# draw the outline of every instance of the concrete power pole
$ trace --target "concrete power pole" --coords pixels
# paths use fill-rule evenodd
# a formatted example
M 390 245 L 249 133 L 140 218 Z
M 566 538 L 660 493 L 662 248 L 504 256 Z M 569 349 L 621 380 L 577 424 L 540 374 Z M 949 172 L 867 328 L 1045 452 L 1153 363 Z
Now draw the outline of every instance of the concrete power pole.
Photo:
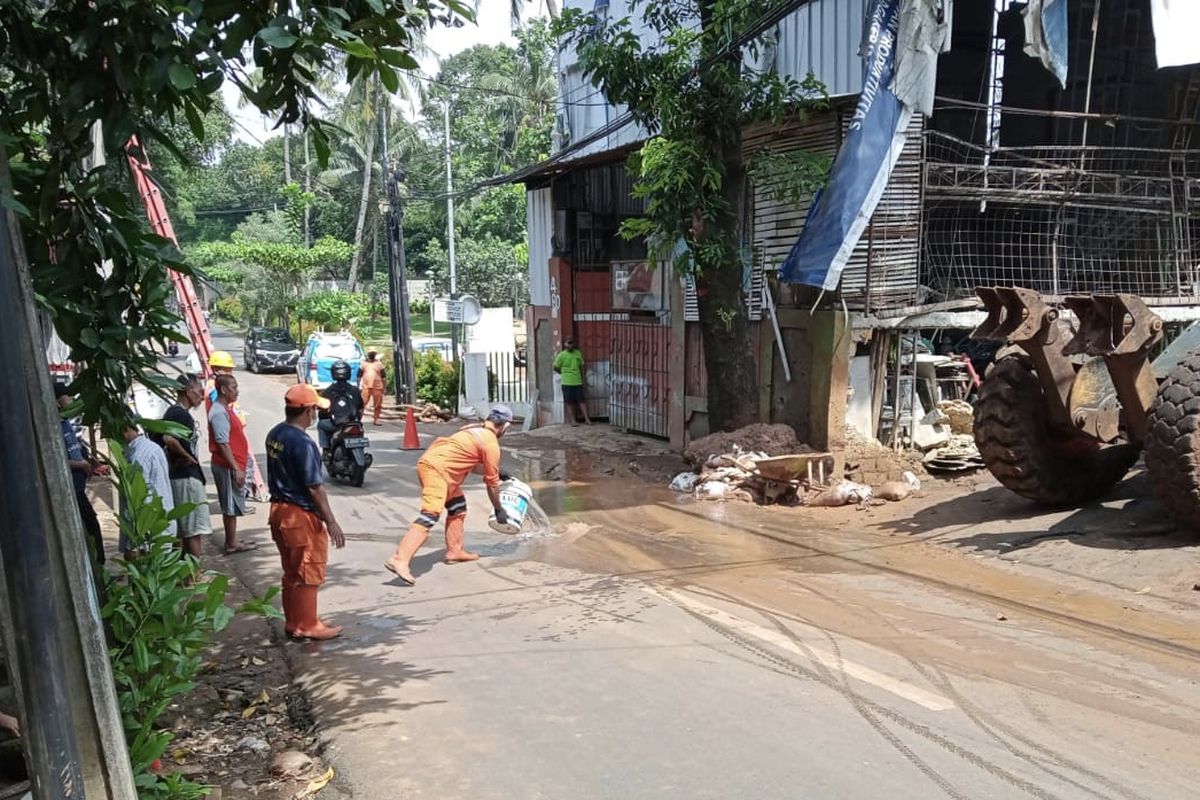
M 450 100 L 448 96 L 444 109 L 446 181 L 448 226 L 448 255 L 450 290 L 451 299 L 458 300 L 456 259 L 455 246 L 455 230 L 451 146 L 450 111 Z M 456 323 L 451 323 L 452 357 L 453 362 L 456 366 L 459 362 L 458 343 L 458 327 Z

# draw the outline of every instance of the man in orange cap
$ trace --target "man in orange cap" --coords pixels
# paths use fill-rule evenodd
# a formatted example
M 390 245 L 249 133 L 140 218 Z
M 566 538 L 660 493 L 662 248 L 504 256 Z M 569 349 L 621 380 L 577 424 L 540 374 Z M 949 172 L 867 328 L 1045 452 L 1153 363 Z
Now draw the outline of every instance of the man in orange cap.
M 500 503 L 499 484 L 508 477 L 500 472 L 500 439 L 512 422 L 513 412 L 505 406 L 495 406 L 482 426 L 469 426 L 450 436 L 437 439 L 420 458 L 417 467 L 422 493 L 420 514 L 400 541 L 395 552 L 385 563 L 385 567 L 410 586 L 416 583 L 410 567 L 412 557 L 427 539 L 430 530 L 438 521 L 443 511 L 447 511 L 445 563 L 452 564 L 477 560 L 479 556 L 464 549 L 465 522 L 467 503 L 460 487 L 471 472 L 480 469 L 498 522 L 507 523 L 507 515 Z
M 331 639 L 341 634 L 342 627 L 329 625 L 317 616 L 317 593 L 325 580 L 329 540 L 338 548 L 345 547 L 344 535 L 332 512 L 324 485 L 320 451 L 307 432 L 317 417 L 318 410 L 330 405 L 311 385 L 299 384 L 289 388 L 285 395 L 285 421 L 278 424 L 267 434 L 266 449 L 271 506 L 269 521 L 272 537 L 279 551 L 283 570 L 282 595 L 286 632 L 292 637 L 318 640 Z

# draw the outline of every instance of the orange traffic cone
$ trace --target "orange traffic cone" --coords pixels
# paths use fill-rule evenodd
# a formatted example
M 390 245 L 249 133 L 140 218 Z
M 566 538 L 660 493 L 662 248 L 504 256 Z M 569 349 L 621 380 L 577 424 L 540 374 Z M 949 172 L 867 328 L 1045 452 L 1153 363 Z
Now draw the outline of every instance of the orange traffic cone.
M 413 409 L 411 405 L 407 410 L 405 424 L 405 429 L 402 450 L 413 450 L 422 449 L 416 426 L 416 421 Z

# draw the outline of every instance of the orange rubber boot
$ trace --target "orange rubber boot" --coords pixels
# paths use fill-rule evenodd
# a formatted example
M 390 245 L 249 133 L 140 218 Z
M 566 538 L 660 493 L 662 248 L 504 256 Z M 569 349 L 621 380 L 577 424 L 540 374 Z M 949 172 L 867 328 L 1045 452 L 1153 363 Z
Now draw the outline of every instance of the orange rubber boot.
M 478 560 L 480 555 L 464 550 L 465 514 L 458 514 L 447 519 L 445 527 L 446 550 L 445 561 L 448 564 L 468 562 Z
M 412 574 L 410 566 L 411 560 L 415 554 L 428 538 L 429 533 L 427 528 L 414 522 L 399 543 L 395 552 L 384 564 L 385 568 L 393 573 L 408 585 L 415 585 L 415 578 Z
M 343 629 L 339 626 L 329 626 L 319 619 L 317 615 L 317 598 L 319 587 L 305 585 L 296 587 L 291 590 L 290 604 L 294 611 L 297 618 L 296 625 L 290 633 L 293 637 L 317 640 L 326 640 L 334 638 L 340 635 Z
M 288 636 L 292 636 L 299 622 L 297 615 L 297 611 L 294 605 L 294 592 L 293 587 L 283 584 L 281 594 L 281 604 L 285 619 L 285 631 Z

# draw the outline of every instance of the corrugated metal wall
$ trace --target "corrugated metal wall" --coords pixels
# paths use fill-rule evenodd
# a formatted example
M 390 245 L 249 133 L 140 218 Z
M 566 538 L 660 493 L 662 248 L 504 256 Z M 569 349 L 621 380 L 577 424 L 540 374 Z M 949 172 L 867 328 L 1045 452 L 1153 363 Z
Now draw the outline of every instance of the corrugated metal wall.
M 551 306 L 550 280 L 548 263 L 553 253 L 552 239 L 553 235 L 553 210 L 551 188 L 547 188 L 527 191 L 527 225 L 530 302 L 534 305 L 543 306 Z
M 777 72 L 802 80 L 810 71 L 825 83 L 827 92 L 832 96 L 856 94 L 862 90 L 862 62 L 858 54 L 866 12 L 867 0 L 815 0 L 790 15 L 779 26 L 775 65 Z
M 908 140 L 878 207 L 843 273 L 841 291 L 849 307 L 860 310 L 905 306 L 916 302 L 920 248 L 921 195 L 922 119 L 915 114 L 908 132 Z M 781 152 L 798 150 L 835 156 L 853 109 L 853 102 L 838 102 L 833 112 L 787 123 L 779 127 L 762 126 L 746 130 L 743 146 L 749 158 L 762 147 Z M 767 186 L 756 186 L 753 198 L 753 246 L 764 256 L 768 270 L 778 270 L 800 233 L 809 210 L 809 202 L 798 206 L 770 197 Z
M 785 18 L 776 29 L 777 42 L 770 59 L 779 73 L 803 80 L 810 72 L 823 81 L 830 96 L 857 94 L 862 89 L 862 63 L 858 53 L 862 38 L 867 0 L 814 0 Z M 565 145 L 587 136 L 621 115 L 626 108 L 606 104 L 603 94 L 584 80 L 577 66 L 574 48 L 562 50 L 559 62 L 559 113 L 568 134 Z M 631 124 L 571 155 L 579 158 L 617 148 L 646 138 L 645 130 Z M 632 31 L 647 44 L 653 36 L 642 21 L 641 12 L 631 13 L 628 0 L 609 0 L 608 19 L 632 18 Z M 590 12 L 595 6 L 595 0 L 566 0 L 563 6 Z

